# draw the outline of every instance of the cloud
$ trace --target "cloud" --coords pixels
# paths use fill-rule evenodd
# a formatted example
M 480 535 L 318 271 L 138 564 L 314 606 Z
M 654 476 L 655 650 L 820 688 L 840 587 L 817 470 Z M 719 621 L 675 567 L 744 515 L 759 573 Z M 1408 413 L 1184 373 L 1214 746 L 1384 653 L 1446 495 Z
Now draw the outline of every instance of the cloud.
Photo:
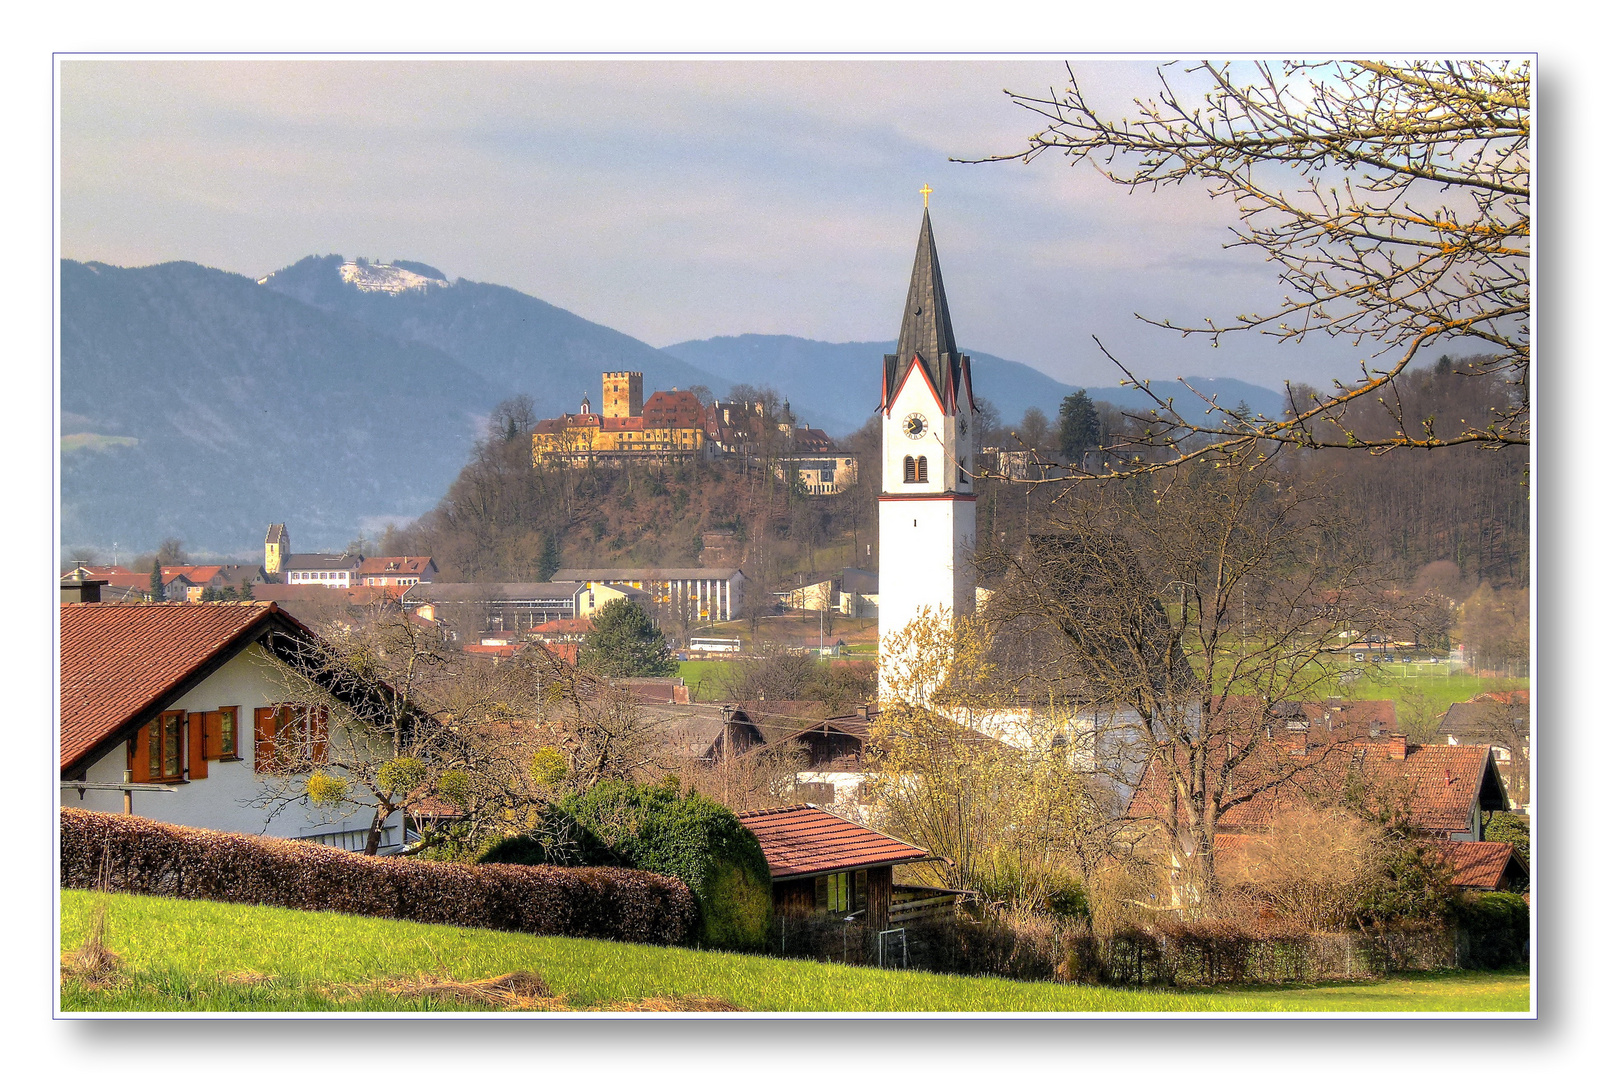
M 1223 314 L 1268 303 L 1274 286 L 1256 259 L 1220 251 L 1234 212 L 1197 187 L 1129 197 L 1089 169 L 1045 156 L 1031 163 L 956 164 L 948 159 L 1016 152 L 1044 121 L 1013 104 L 1001 91 L 1044 92 L 1065 73 L 1061 61 L 789 60 L 457 60 L 66 61 L 61 68 L 62 248 L 67 257 L 129 265 L 185 258 L 258 277 L 315 251 L 422 259 L 456 276 L 509 285 L 658 345 L 717 334 L 781 332 L 838 341 L 893 337 L 918 223 L 917 188 L 930 182 L 939 243 L 961 342 L 1067 376 L 1061 343 L 1089 341 L 1096 330 L 1145 340 L 1132 311 Z M 1090 92 L 1118 102 L 1154 88 L 1150 63 L 1076 64 Z M 1182 347 L 1148 344 L 1152 375 L 1171 375 L 1170 363 L 1191 363 Z M 1257 364 L 1257 349 L 1241 348 L 1238 365 Z

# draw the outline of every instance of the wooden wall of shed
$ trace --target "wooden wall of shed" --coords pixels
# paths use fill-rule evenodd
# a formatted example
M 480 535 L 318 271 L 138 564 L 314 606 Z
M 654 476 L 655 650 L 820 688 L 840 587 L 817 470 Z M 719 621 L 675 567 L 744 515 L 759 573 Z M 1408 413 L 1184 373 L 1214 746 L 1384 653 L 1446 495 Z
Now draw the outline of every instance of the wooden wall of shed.
M 815 912 L 815 877 L 773 882 L 773 900 L 774 910 L 777 914 L 792 917 L 805 917 Z
M 889 907 L 891 900 L 893 881 L 893 868 L 888 866 L 867 869 L 866 919 L 869 926 L 879 930 L 887 929 L 889 921 Z

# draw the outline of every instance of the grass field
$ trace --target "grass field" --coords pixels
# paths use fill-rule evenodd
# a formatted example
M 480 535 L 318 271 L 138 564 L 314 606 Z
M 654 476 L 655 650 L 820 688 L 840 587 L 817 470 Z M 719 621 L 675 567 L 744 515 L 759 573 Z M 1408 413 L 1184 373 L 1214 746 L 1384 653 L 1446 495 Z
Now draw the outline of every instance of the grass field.
M 105 945 L 119 958 L 101 985 L 70 977 L 62 982 L 61 1007 L 65 1012 L 194 1011 L 495 1011 L 512 1006 L 547 1011 L 747 1010 L 757 1012 L 1300 1012 L 1383 1011 L 1527 1013 L 1530 981 L 1526 973 L 1445 973 L 1303 988 L 1253 988 L 1219 991 L 1128 990 L 888 971 L 704 951 L 462 929 L 342 915 L 170 899 L 62 891 L 61 943 L 67 953 L 82 945 L 99 904 L 107 904 Z M 485 999 L 439 983 L 469 983 L 519 971 L 540 972 L 552 997 Z

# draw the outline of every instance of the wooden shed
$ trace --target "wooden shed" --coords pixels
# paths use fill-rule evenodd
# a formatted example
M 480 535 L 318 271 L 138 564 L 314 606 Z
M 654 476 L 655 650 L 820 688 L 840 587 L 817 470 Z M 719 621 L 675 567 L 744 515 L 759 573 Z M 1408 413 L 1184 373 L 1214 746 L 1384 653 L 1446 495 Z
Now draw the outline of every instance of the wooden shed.
M 885 930 L 890 924 L 890 906 L 894 901 L 893 866 L 935 858 L 929 852 L 811 805 L 807 804 L 744 812 L 738 818 L 757 837 L 772 873 L 774 906 L 779 913 L 798 916 L 821 912 L 855 916 L 868 926 Z

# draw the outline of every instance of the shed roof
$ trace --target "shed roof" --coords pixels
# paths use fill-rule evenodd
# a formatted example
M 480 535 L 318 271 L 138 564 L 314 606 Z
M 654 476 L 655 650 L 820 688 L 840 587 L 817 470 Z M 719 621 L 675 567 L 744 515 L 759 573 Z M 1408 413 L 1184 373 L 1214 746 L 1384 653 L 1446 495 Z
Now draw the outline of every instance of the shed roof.
M 806 804 L 744 812 L 738 818 L 758 839 L 774 880 L 818 875 L 876 866 L 892 865 L 934 858 L 929 852 L 810 805 Z
M 1454 873 L 1453 883 L 1461 887 L 1496 891 L 1504 887 L 1513 869 L 1519 869 L 1521 876 L 1529 876 L 1529 870 L 1512 845 L 1503 842 L 1483 841 L 1445 842 L 1438 845 L 1446 861 Z

